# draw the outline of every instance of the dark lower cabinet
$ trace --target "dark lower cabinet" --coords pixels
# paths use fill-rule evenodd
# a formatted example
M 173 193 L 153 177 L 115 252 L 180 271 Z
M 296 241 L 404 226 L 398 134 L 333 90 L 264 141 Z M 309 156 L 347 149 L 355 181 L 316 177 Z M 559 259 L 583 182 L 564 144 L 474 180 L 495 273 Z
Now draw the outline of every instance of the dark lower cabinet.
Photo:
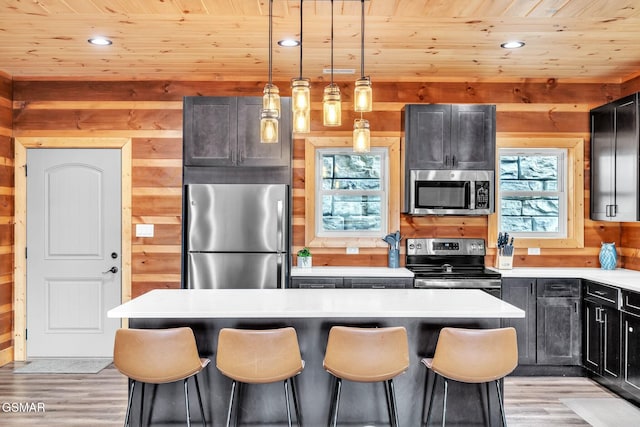
M 583 285 L 584 303 L 583 301 L 584 318 L 583 337 L 582 341 L 583 349 L 583 366 L 590 371 L 598 375 L 613 385 L 619 381 L 621 369 L 620 363 L 621 325 L 621 318 L 618 306 L 618 289 L 586 280 Z
M 554 278 L 537 279 L 533 278 L 502 278 L 502 299 L 526 311 L 524 319 L 504 319 L 501 325 L 515 327 L 517 334 L 519 357 L 519 365 L 558 366 L 579 366 L 581 359 L 581 348 L 580 279 Z
M 552 297 L 541 297 L 537 299 L 536 333 L 537 337 L 536 364 L 561 365 L 578 365 L 580 361 L 581 328 L 579 306 L 580 298 Z
M 291 288 L 315 288 L 319 289 L 336 288 L 356 288 L 383 289 L 413 288 L 413 277 L 328 277 L 296 276 L 291 278 Z
M 640 397 L 640 317 L 626 313 L 622 314 L 623 322 L 623 343 L 624 371 L 622 387 L 627 391 L 636 396 Z
M 507 302 L 525 311 L 525 318 L 502 319 L 502 327 L 514 327 L 517 333 L 518 355 L 519 365 L 531 365 L 536 363 L 536 298 L 535 290 L 536 280 L 531 278 L 502 278 L 502 299 Z

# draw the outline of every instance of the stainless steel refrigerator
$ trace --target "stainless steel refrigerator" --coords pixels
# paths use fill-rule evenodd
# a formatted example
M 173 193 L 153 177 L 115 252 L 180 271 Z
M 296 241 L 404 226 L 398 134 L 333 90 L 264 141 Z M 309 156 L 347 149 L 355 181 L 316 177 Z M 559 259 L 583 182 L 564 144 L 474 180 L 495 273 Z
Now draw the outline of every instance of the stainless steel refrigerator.
M 186 225 L 183 243 L 185 248 L 183 270 L 184 287 L 194 289 L 247 288 L 284 288 L 288 280 L 290 260 L 289 249 L 289 190 L 287 185 L 277 184 L 189 184 L 185 190 L 185 205 Z

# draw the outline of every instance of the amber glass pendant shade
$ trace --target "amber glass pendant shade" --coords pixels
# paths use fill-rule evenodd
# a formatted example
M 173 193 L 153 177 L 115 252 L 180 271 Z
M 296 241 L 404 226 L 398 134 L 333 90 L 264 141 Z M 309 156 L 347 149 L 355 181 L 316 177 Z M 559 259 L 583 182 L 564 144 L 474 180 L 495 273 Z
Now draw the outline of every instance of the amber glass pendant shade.
M 355 112 L 372 112 L 372 93 L 371 82 L 369 77 L 364 77 L 359 79 L 355 81 L 354 98 L 354 108 Z
M 293 131 L 300 133 L 308 133 L 310 130 L 310 79 L 302 78 L 292 80 L 292 103 L 293 125 Z
M 353 138 L 353 151 L 357 153 L 366 153 L 370 151 L 370 128 L 368 120 L 364 119 L 355 119 L 354 123 Z
M 323 106 L 323 122 L 324 126 L 341 126 L 341 97 L 339 87 L 333 83 L 325 87 L 324 91 Z
M 278 118 L 276 110 L 263 110 L 261 114 L 260 127 L 260 143 L 279 143 L 278 128 Z
M 271 110 L 276 112 L 278 119 L 280 116 L 280 98 L 279 91 L 278 87 L 270 83 L 265 85 L 263 93 L 263 110 Z

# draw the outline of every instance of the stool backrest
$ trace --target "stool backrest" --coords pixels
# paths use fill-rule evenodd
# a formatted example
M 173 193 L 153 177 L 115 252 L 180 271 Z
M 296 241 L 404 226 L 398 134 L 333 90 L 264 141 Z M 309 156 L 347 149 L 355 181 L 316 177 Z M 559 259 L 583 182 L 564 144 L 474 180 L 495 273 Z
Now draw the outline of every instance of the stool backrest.
M 249 330 L 229 328 L 224 328 L 219 331 L 218 339 L 216 361 L 217 368 L 226 376 L 240 382 L 247 383 L 269 383 L 284 380 L 292 377 L 304 370 L 296 332 L 291 326 L 283 328 L 260 330 Z
M 116 331 L 114 346 L 114 366 L 122 373 L 128 377 L 137 381 L 157 384 L 178 381 L 189 377 L 202 370 L 203 366 L 200 359 L 193 331 L 187 327 L 160 329 L 120 329 Z
M 325 357 L 323 364 L 326 370 L 337 376 L 351 381 L 368 382 L 386 381 L 406 371 L 409 365 L 409 354 L 407 334 L 405 327 L 364 328 L 360 327 L 335 326 L 330 329 Z
M 517 339 L 515 329 L 511 327 L 495 329 L 470 329 L 445 327 L 440 332 L 431 368 L 436 372 L 448 378 L 467 383 L 481 383 L 497 380 L 509 374 L 517 367 L 518 361 Z

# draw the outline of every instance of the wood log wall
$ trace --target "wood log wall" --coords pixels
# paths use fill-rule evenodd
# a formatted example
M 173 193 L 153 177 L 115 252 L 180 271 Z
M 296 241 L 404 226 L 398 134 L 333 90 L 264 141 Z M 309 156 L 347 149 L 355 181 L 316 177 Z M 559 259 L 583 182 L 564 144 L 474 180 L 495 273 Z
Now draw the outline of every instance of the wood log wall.
M 58 136 L 127 137 L 132 138 L 132 224 L 151 223 L 156 225 L 154 238 L 132 238 L 132 297 L 154 288 L 179 287 L 180 268 L 182 120 L 182 97 L 188 95 L 227 96 L 260 96 L 264 82 L 201 82 L 129 81 L 123 82 L 13 81 L 4 78 L 0 83 L 0 216 L 2 232 L 0 239 L 0 317 L 4 326 L 11 318 L 12 257 L 13 173 L 10 106 L 13 102 L 13 137 L 51 137 Z M 526 249 L 516 252 L 515 266 L 560 266 L 593 267 L 598 265 L 598 253 L 601 241 L 617 241 L 622 254 L 620 265 L 640 270 L 640 241 L 635 224 L 593 222 L 588 219 L 589 200 L 589 109 L 620 97 L 622 93 L 640 89 L 640 83 L 636 80 L 623 85 L 588 83 L 565 83 L 554 80 L 501 83 L 482 82 L 374 83 L 374 112 L 366 114 L 374 136 L 400 136 L 402 106 L 408 103 L 488 103 L 497 105 L 497 135 L 531 136 L 543 134 L 557 137 L 579 136 L 585 139 L 585 247 L 580 249 L 545 250 L 538 256 L 526 256 Z M 402 237 L 487 237 L 487 219 L 483 217 L 401 217 Z M 293 178 L 293 248 L 304 247 L 305 192 L 304 187 L 304 140 L 298 136 L 294 141 Z M 322 126 L 320 101 L 324 84 L 315 83 L 313 87 L 312 136 L 350 136 L 354 117 L 351 107 L 352 85 L 341 83 L 344 99 L 342 127 L 329 129 Z M 386 265 L 386 251 L 382 248 L 362 249 L 359 255 L 345 255 L 345 249 L 314 249 L 314 265 Z M 289 82 L 277 82 L 284 97 L 288 94 Z M 0 343 L 6 343 L 9 338 L 3 325 L 0 331 Z
M 13 359 L 12 349 L 13 313 L 13 229 L 14 217 L 13 189 L 14 185 L 13 174 L 13 146 L 11 137 L 12 121 L 12 80 L 0 73 L 0 366 Z

